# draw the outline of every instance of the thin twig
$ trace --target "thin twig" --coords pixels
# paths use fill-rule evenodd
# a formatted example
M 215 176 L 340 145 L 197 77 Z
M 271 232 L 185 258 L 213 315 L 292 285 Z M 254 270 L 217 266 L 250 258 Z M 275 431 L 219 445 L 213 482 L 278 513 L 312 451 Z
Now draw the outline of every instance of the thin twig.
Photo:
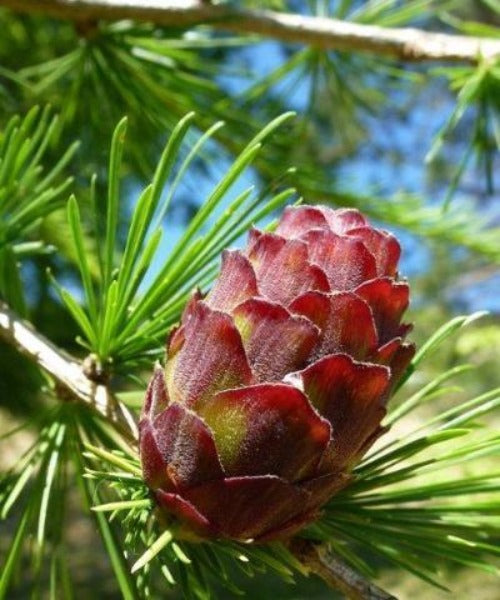
M 288 547 L 298 560 L 311 572 L 319 576 L 331 587 L 339 591 L 350 600 L 397 600 L 396 597 L 381 589 L 352 568 L 323 544 L 319 545 L 300 538 L 294 538 Z
M 0 303 L 0 337 L 34 362 L 54 379 L 58 388 L 63 390 L 70 397 L 91 407 L 110 422 L 114 427 L 130 441 L 136 441 L 138 434 L 136 424 L 130 412 L 113 396 L 105 385 L 93 381 L 86 376 L 83 364 L 53 344 L 28 323 L 22 319 L 4 303 Z
M 414 28 L 391 28 L 355 23 L 317 16 L 308 16 L 264 10 L 251 10 L 229 5 L 215 5 L 197 0 L 0 0 L 0 5 L 25 13 L 40 13 L 57 18 L 82 21 L 131 19 L 176 27 L 189 27 L 201 24 L 207 24 L 218 29 L 242 33 L 252 33 L 284 41 L 311 45 L 326 49 L 373 53 L 408 61 L 441 61 L 477 63 L 482 58 L 491 60 L 500 57 L 500 40 L 492 38 L 457 35 L 429 32 Z

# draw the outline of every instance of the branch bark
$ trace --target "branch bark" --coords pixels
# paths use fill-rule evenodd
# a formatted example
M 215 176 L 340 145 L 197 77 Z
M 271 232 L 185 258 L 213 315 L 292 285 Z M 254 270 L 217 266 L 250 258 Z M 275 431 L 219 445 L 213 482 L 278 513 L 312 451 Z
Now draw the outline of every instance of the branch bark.
M 92 381 L 85 373 L 84 365 L 57 347 L 25 321 L 21 319 L 5 304 L 0 302 L 0 338 L 16 348 L 35 363 L 53 378 L 58 386 L 72 398 L 89 406 L 106 419 L 129 441 L 135 442 L 138 436 L 137 426 L 130 412 L 111 394 L 106 385 Z
M 358 572 L 353 569 L 324 545 L 319 545 L 300 538 L 296 538 L 289 544 L 289 549 L 300 562 L 311 572 L 319 576 L 331 587 L 341 592 L 346 599 L 353 600 L 397 600 L 396 597 L 383 590 L 365 578 Z
M 208 24 L 215 28 L 240 33 L 252 33 L 288 42 L 307 44 L 325 49 L 373 53 L 407 61 L 439 61 L 476 63 L 482 58 L 490 60 L 500 57 L 500 40 L 496 39 L 428 32 L 414 28 L 391 28 L 353 23 L 319 16 L 307 16 L 263 10 L 249 10 L 226 5 L 215 5 L 197 0 L 0 0 L 0 5 L 25 13 L 41 13 L 53 17 L 78 21 L 131 19 L 176 27 L 189 27 L 201 24 Z

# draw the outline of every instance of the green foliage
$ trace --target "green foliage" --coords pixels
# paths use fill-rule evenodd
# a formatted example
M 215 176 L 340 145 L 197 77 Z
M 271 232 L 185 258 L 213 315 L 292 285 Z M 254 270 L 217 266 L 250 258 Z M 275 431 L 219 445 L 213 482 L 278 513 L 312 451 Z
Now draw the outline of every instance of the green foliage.
M 186 37 L 181 29 L 158 28 L 150 25 L 122 21 L 115 23 L 85 23 L 75 28 L 71 25 L 59 24 L 53 30 L 59 44 L 51 46 L 50 54 L 35 64 L 19 65 L 17 57 L 7 50 L 11 69 L 0 73 L 19 85 L 19 92 L 32 101 L 50 102 L 60 110 L 61 118 L 57 133 L 61 134 L 69 128 L 84 129 L 83 151 L 88 159 L 95 164 L 102 157 L 95 154 L 96 148 L 109 138 L 115 124 L 124 114 L 128 114 L 134 140 L 142 140 L 143 145 L 134 144 L 130 146 L 129 161 L 133 167 L 149 177 L 159 149 L 159 130 L 172 130 L 183 115 L 194 110 L 205 116 L 204 123 L 216 121 L 220 114 L 215 107 L 225 96 L 212 77 L 218 68 L 218 62 L 209 54 L 242 43 L 235 38 L 213 39 L 202 32 Z M 21 23 L 11 21 L 12 17 L 5 13 L 3 29 L 11 36 L 10 43 L 19 43 L 24 51 L 29 43 L 30 54 L 38 55 L 33 50 L 47 50 L 46 40 L 39 32 L 47 24 L 39 19 L 22 19 Z M 19 36 L 19 25 L 26 30 Z
M 74 432 L 71 425 L 73 418 L 67 406 L 63 404 L 44 414 L 39 436 L 18 462 L 15 468 L 3 475 L 0 484 L 0 494 L 1 518 L 6 519 L 18 502 L 22 503 L 21 516 L 5 560 L 5 565 L 0 577 L 0 598 L 7 598 L 13 580 L 23 577 L 22 560 L 26 540 L 33 536 L 30 546 L 32 573 L 35 588 L 42 585 L 44 574 L 48 564 L 54 575 L 50 580 L 50 587 L 65 579 L 65 567 L 62 561 L 64 538 L 64 516 L 69 474 L 68 469 L 71 439 Z
M 426 158 L 428 162 L 433 161 L 442 148 L 446 139 L 457 127 L 468 111 L 474 111 L 474 119 L 473 132 L 466 149 L 452 177 L 450 186 L 443 205 L 443 211 L 447 211 L 454 193 L 471 157 L 475 154 L 478 162 L 482 163 L 488 190 L 493 191 L 493 175 L 495 154 L 500 148 L 500 62 L 484 61 L 477 67 L 443 67 L 435 72 L 448 78 L 451 89 L 457 92 L 457 104 L 451 115 L 436 136 L 433 144 Z M 496 35 L 500 35 L 499 29 Z
M 488 60 L 483 58 L 477 66 L 461 66 L 440 67 L 434 70 L 432 74 L 447 78 L 451 90 L 457 94 L 457 104 L 445 123 L 438 132 L 425 160 L 429 163 L 435 160 L 446 142 L 467 116 L 472 113 L 473 126 L 466 148 L 461 159 L 451 175 L 451 182 L 443 203 L 443 211 L 447 211 L 453 197 L 469 163 L 474 156 L 484 172 L 487 190 L 493 194 L 494 182 L 493 176 L 495 155 L 500 147 L 500 126 L 499 122 L 500 100 L 500 61 L 493 59 Z M 489 24 L 471 20 L 465 20 L 446 10 L 445 5 L 439 14 L 442 20 L 460 33 L 481 37 L 500 38 L 500 28 L 493 23 Z M 483 4 L 490 9 L 493 14 L 500 15 L 500 6 L 495 1 L 483 0 Z M 452 2 L 450 8 L 455 7 Z
M 179 168 L 177 176 L 173 178 L 173 169 L 179 158 L 180 148 L 195 118 L 191 112 L 179 122 L 166 145 L 150 185 L 145 188 L 136 202 L 128 227 L 128 233 L 123 244 L 118 240 L 117 231 L 120 208 L 119 174 L 127 121 L 122 119 L 115 130 L 110 153 L 109 178 L 104 225 L 100 219 L 94 190 L 91 194 L 94 211 L 93 227 L 97 240 L 98 282 L 94 283 L 84 242 L 84 231 L 76 198 L 71 197 L 68 204 L 68 216 L 85 298 L 85 307 L 81 306 L 73 296 L 54 282 L 66 307 L 77 323 L 83 335 L 80 343 L 98 358 L 102 368 L 128 373 L 130 369 L 144 364 L 150 365 L 153 358 L 162 356 L 165 334 L 178 320 L 189 295 L 195 287 L 206 288 L 214 276 L 221 250 L 245 233 L 251 225 L 267 216 L 293 196 L 293 190 L 284 190 L 263 202 L 252 186 L 228 199 L 230 193 L 243 172 L 251 165 L 261 148 L 262 142 L 291 114 L 286 114 L 273 121 L 248 143 L 198 211 L 168 257 L 152 276 L 152 267 L 162 236 L 162 221 L 184 173 L 196 156 L 196 150 L 215 132 L 216 126 L 200 138 Z M 161 194 L 167 184 L 169 191 L 162 201 Z
M 22 314 L 26 312 L 24 294 L 19 269 L 19 260 L 25 257 L 50 250 L 39 237 L 39 226 L 44 218 L 64 203 L 64 195 L 72 181 L 71 177 L 64 179 L 61 174 L 75 152 L 78 144 L 74 144 L 49 168 L 44 168 L 42 162 L 46 153 L 58 121 L 58 116 L 51 116 L 50 108 L 46 108 L 42 111 L 36 106 L 23 118 L 16 116 L 10 119 L 0 136 L 0 296 Z
M 477 278 L 500 261 L 499 228 L 490 225 L 479 203 L 455 201 L 473 157 L 483 170 L 477 185 L 491 195 L 499 145 L 499 63 L 484 60 L 475 65 L 409 67 L 387 58 L 283 44 L 266 75 L 250 53 L 261 41 L 254 36 L 230 37 L 204 25 L 189 30 L 129 22 L 76 24 L 16 14 L 0 9 L 0 298 L 66 349 L 73 350 L 74 330 L 79 332 L 80 351 L 91 356 L 118 399 L 138 412 L 153 361 L 162 357 L 166 334 L 175 326 L 193 288 L 208 289 L 216 272 L 221 250 L 237 241 L 257 221 L 269 223 L 275 210 L 296 199 L 356 207 L 378 221 L 410 233 L 434 248 L 430 267 L 413 278 L 416 335 L 429 338 L 419 349 L 385 421 L 391 430 L 354 471 L 352 484 L 330 502 L 320 520 L 301 534 L 309 540 L 324 542 L 369 578 L 391 564 L 439 587 L 447 585 L 439 570 L 449 564 L 497 573 L 500 476 L 495 465 L 500 451 L 500 437 L 494 432 L 500 401 L 497 367 L 490 359 L 500 339 L 496 314 L 482 326 L 467 327 L 478 315 L 450 318 L 457 308 L 446 294 L 466 269 Z M 29 438 L 28 447 L 0 477 L 1 558 L 0 599 L 50 594 L 50 598 L 78 598 L 70 539 L 76 511 L 93 518 L 117 591 L 125 599 L 155 598 L 172 587 L 188 598 L 233 597 L 247 590 L 249 577 L 259 579 L 265 571 L 285 583 L 299 580 L 305 570 L 282 544 L 259 546 L 223 542 L 195 543 L 184 537 L 174 522 L 160 523 L 142 479 L 137 454 L 104 420 L 69 400 L 39 368 L 1 347 L 0 420 L 17 410 L 21 425 L 0 433 L 4 456 L 18 435 Z M 409 97 L 442 78 L 457 101 L 427 152 L 432 167 L 444 164 L 449 186 L 441 203 L 401 192 L 391 196 L 370 189 L 355 194 L 338 176 L 336 167 L 374 143 L 368 124 L 389 109 L 409 115 L 414 105 L 397 106 L 392 95 L 400 89 Z M 379 0 L 294 3 L 274 0 L 265 3 L 248 0 L 246 7 L 309 13 L 386 27 L 427 26 L 477 36 L 499 37 L 492 17 L 499 9 L 496 1 Z M 174 211 L 185 202 L 184 189 L 207 180 L 213 164 L 218 167 L 217 181 L 174 245 Z M 468 140 L 458 161 L 449 153 L 460 138 Z M 298 107 L 295 95 L 300 86 L 308 89 Z M 457 246 L 467 251 L 459 264 L 455 259 Z M 289 120 L 291 107 L 300 113 Z
M 0 14 L 0 23 L 8 34 L 3 44 L 18 45 L 18 54 L 0 47 L 0 58 L 5 54 L 8 68 L 2 72 L 10 87 L 29 102 L 51 101 L 62 114 L 58 133 L 84 129 L 82 154 L 85 158 L 85 169 L 97 169 L 112 128 L 125 113 L 128 117 L 131 139 L 126 162 L 131 171 L 149 179 L 162 145 L 160 131 L 173 131 L 179 118 L 192 111 L 197 113 L 193 124 L 204 132 L 222 117 L 228 126 L 214 130 L 213 137 L 222 148 L 236 156 L 246 141 L 259 133 L 268 121 L 291 108 L 293 94 L 298 85 L 309 85 L 309 96 L 302 115 L 265 145 L 253 163 L 265 187 L 284 177 L 309 202 L 327 201 L 336 206 L 353 205 L 374 218 L 450 245 L 459 245 L 488 258 L 499 259 L 498 244 L 491 243 L 497 232 L 488 233 L 472 212 L 460 206 L 444 220 L 440 210 L 431 210 L 426 199 L 409 198 L 402 194 L 390 199 L 352 193 L 337 184 L 331 167 L 366 143 L 367 116 L 375 117 L 387 106 L 388 90 L 415 89 L 427 80 L 418 71 L 405 68 L 386 58 L 342 52 L 325 52 L 318 48 L 286 49 L 290 57 L 265 77 L 243 68 L 221 73 L 222 58 L 233 56 L 233 48 L 254 46 L 257 38 L 250 36 L 235 38 L 222 36 L 203 28 L 190 31 L 127 22 L 87 24 L 75 27 L 41 19 L 17 19 L 8 13 Z M 496 65 L 478 67 L 454 67 L 428 75 L 446 75 L 458 90 L 470 81 L 458 99 L 457 108 L 429 151 L 430 161 L 465 112 L 477 110 L 476 129 L 462 162 L 456 169 L 443 207 L 447 208 L 473 149 L 478 149 L 492 187 L 492 155 L 496 148 L 490 130 L 496 127 Z M 410 25 L 438 17 L 453 18 L 456 2 L 434 3 L 429 0 L 356 2 L 349 0 L 330 4 L 318 1 L 309 3 L 310 13 L 388 27 Z M 220 81 L 222 76 L 237 76 L 241 82 L 235 94 L 228 95 Z M 30 55 L 41 56 L 38 63 L 20 66 L 18 56 L 26 55 L 29 43 Z M 47 50 L 46 38 L 39 31 L 51 27 L 56 42 Z M 286 173 L 291 164 L 300 164 L 300 171 Z M 379 79 L 377 87 L 371 83 L 375 72 Z M 247 87 L 246 80 L 252 75 L 255 83 Z
M 416 72 L 410 72 L 400 68 L 393 61 L 374 56 L 335 51 L 326 51 L 319 47 L 309 46 L 304 48 L 294 48 L 287 59 L 268 75 L 258 78 L 257 82 L 242 94 L 239 99 L 249 108 L 255 103 L 268 113 L 276 110 L 276 104 L 283 109 L 287 104 L 296 87 L 307 82 L 309 89 L 306 103 L 301 120 L 296 127 L 309 150 L 316 147 L 321 139 L 323 162 L 327 164 L 351 152 L 366 139 L 366 124 L 363 117 L 377 115 L 387 101 L 387 88 L 396 89 L 404 83 L 422 81 L 422 77 Z M 311 0 L 305 4 L 312 15 L 346 20 L 364 24 L 375 24 L 388 27 L 412 24 L 415 20 L 430 17 L 435 11 L 432 0 L 415 0 L 403 3 L 393 0 L 380 2 L 379 0 L 361 3 L 350 0 L 327 2 L 321 0 Z M 380 85 L 375 88 L 369 81 L 374 70 L 378 74 Z M 301 163 L 307 153 L 299 150 Z M 274 102 L 268 102 L 270 94 Z M 335 105 L 335 111 L 330 110 Z

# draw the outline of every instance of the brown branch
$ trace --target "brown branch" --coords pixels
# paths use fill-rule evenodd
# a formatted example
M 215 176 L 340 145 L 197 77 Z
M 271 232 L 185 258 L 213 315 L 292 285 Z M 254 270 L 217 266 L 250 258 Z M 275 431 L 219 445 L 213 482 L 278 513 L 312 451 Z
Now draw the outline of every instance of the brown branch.
M 249 10 L 226 5 L 214 5 L 196 0 L 0 0 L 0 5 L 25 13 L 42 13 L 52 17 L 80 21 L 131 19 L 176 27 L 188 27 L 200 24 L 208 24 L 218 29 L 241 33 L 253 33 L 284 41 L 310 45 L 326 49 L 373 53 L 408 61 L 423 61 L 478 62 L 481 57 L 492 60 L 500 56 L 500 40 L 488 38 L 428 32 L 414 28 L 390 28 L 360 24 L 323 17 L 283 13 L 266 10 Z
M 289 549 L 300 562 L 311 572 L 319 576 L 331 587 L 341 592 L 344 597 L 350 600 L 397 600 L 396 597 L 378 587 L 353 569 L 324 545 L 318 545 L 300 538 L 295 538 L 289 545 Z
M 138 433 L 134 419 L 127 409 L 113 396 L 105 385 L 91 380 L 85 373 L 85 365 L 58 348 L 29 324 L 18 316 L 5 304 L 0 302 L 0 338 L 16 348 L 40 367 L 54 379 L 57 387 L 70 397 L 89 406 L 106 419 L 129 441 L 136 441 Z

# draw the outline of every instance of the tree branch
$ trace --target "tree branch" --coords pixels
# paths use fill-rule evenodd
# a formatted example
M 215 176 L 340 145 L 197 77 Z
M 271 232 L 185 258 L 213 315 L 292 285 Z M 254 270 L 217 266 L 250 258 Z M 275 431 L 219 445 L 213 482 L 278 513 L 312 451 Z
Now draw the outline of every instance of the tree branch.
M 331 587 L 339 591 L 350 600 L 397 600 L 395 596 L 391 595 L 375 585 L 353 569 L 324 545 L 319 545 L 300 538 L 294 538 L 288 547 L 294 555 L 306 568 L 320 577 Z
M 137 427 L 133 418 L 129 411 L 111 394 L 106 385 L 92 381 L 85 373 L 84 365 L 57 347 L 41 334 L 35 331 L 30 324 L 21 319 L 5 304 L 0 301 L 0 337 L 34 362 L 54 379 L 57 385 L 63 389 L 72 398 L 89 406 L 105 418 L 127 439 L 135 442 L 138 436 Z
M 427 32 L 413 28 L 388 28 L 372 25 L 365 25 L 317 16 L 307 16 L 263 10 L 248 10 L 226 5 L 214 5 L 196 0 L 0 0 L 0 5 L 25 13 L 39 12 L 57 18 L 79 21 L 131 19 L 176 27 L 188 27 L 200 24 L 208 24 L 218 29 L 241 33 L 254 33 L 284 41 L 311 45 L 326 49 L 373 53 L 408 61 L 444 61 L 477 63 L 481 58 L 492 59 L 500 57 L 500 40 L 495 39 Z

